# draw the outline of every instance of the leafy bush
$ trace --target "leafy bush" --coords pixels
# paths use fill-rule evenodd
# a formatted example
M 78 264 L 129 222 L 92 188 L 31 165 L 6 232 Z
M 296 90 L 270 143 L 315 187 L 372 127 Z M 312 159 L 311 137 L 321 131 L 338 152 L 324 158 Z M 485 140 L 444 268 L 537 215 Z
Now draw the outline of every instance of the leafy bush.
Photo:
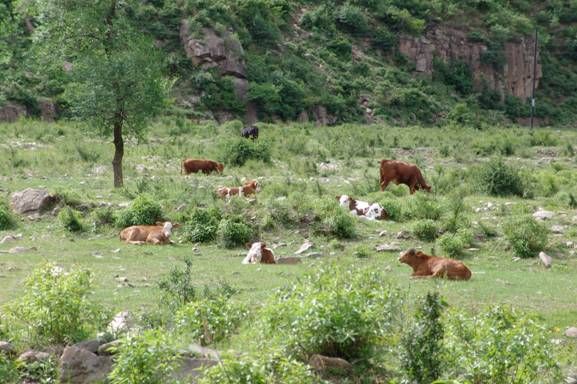
M 222 220 L 219 225 L 217 235 L 220 242 L 225 248 L 231 248 L 244 245 L 250 241 L 254 233 L 252 229 L 244 220 L 241 216 L 234 216 Z
M 364 14 L 361 8 L 357 6 L 352 4 L 346 3 L 337 9 L 335 16 L 336 17 L 337 25 L 349 32 L 354 33 L 364 33 L 368 28 L 368 23 Z
M 446 332 L 447 358 L 452 359 L 447 366 L 449 369 L 448 376 L 465 382 L 478 383 L 512 384 L 539 383 L 557 383 L 561 382 L 559 366 L 551 352 L 554 348 L 545 328 L 533 320 L 514 311 L 503 307 L 496 307 L 475 317 L 469 317 L 462 314 L 455 314 L 449 317 Z
M 120 213 L 116 221 L 116 225 L 123 228 L 135 225 L 152 225 L 163 219 L 163 214 L 161 206 L 149 196 L 143 194 L 138 196 L 131 204 L 131 206 Z
M 184 226 L 182 231 L 184 239 L 193 242 L 208 242 L 216 239 L 218 227 L 221 217 L 220 211 L 216 208 L 207 209 L 197 208 L 192 213 L 190 217 Z
M 319 266 L 319 270 L 304 276 L 301 280 L 288 287 L 276 292 L 264 308 L 259 317 L 259 327 L 262 341 L 268 343 L 272 340 L 290 357 L 305 359 L 315 353 L 346 358 L 356 358 L 374 348 L 383 347 L 397 319 L 400 301 L 398 291 L 382 283 L 388 280 L 382 274 L 371 269 L 361 269 L 332 266 L 325 267 Z
M 177 332 L 183 333 L 187 336 L 199 341 L 201 345 L 207 345 L 218 342 L 230 336 L 240 324 L 241 320 L 245 318 L 248 313 L 244 305 L 231 302 L 232 291 L 228 290 L 221 290 L 205 296 L 207 297 L 190 302 L 181 307 L 175 316 L 175 324 Z
M 58 218 L 65 229 L 71 232 L 81 232 L 85 230 L 84 225 L 79 217 L 79 213 L 75 211 L 68 207 L 64 207 L 59 213 Z
M 334 236 L 341 239 L 348 239 L 356 237 L 356 225 L 355 218 L 339 206 L 338 202 L 333 199 L 325 199 L 327 198 L 318 200 L 314 208 L 315 212 L 315 230 L 319 233 L 329 236 Z
M 185 268 L 181 270 L 178 266 L 174 266 L 167 275 L 160 279 L 158 286 L 162 292 L 163 298 L 162 302 L 166 304 L 173 309 L 178 308 L 196 299 L 196 290 L 192 281 L 192 259 L 190 256 L 184 258 Z
M 440 297 L 438 293 L 428 293 L 421 304 L 420 302 L 415 315 L 415 323 L 409 331 L 403 336 L 402 341 L 401 365 L 407 379 L 412 383 L 431 383 L 442 376 L 444 365 L 444 347 L 443 343 L 444 333 L 444 327 L 441 321 L 442 312 L 446 305 Z
M 159 330 L 146 330 L 142 334 L 134 335 L 128 335 L 119 346 L 115 355 L 115 362 L 113 370 L 109 375 L 110 384 L 163 384 L 169 382 L 171 375 L 175 368 L 177 363 L 177 355 L 172 345 L 170 337 L 165 333 Z
M 543 250 L 547 243 L 548 237 L 548 230 L 546 226 L 538 222 L 532 216 L 524 216 L 520 217 L 514 218 L 505 223 L 504 228 L 504 233 L 516 255 L 524 258 L 537 256 L 538 252 Z
M 438 234 L 438 228 L 434 220 L 427 219 L 426 220 L 422 220 L 415 223 L 412 230 L 413 234 L 420 240 L 427 241 L 433 241 L 437 238 Z
M 404 214 L 408 219 L 424 219 L 437 220 L 441 217 L 442 213 L 442 208 L 440 204 L 432 197 L 423 193 L 418 193 L 410 197 L 407 204 Z
M 17 383 L 19 378 L 19 374 L 16 362 L 12 360 L 4 353 L 0 353 L 0 377 L 7 383 Z
M 0 201 L 0 231 L 14 228 L 16 226 L 16 222 L 9 209 L 4 203 Z
M 95 228 L 107 225 L 113 225 L 115 222 L 115 217 L 113 209 L 110 207 L 104 207 L 102 208 L 98 208 L 93 211 L 91 215 L 92 217 L 93 224 Z
M 453 61 L 446 63 L 441 60 L 434 60 L 434 76 L 446 84 L 454 87 L 456 91 L 463 95 L 469 95 L 473 90 L 473 77 L 471 69 L 465 62 L 459 61 Z
M 290 359 L 280 354 L 274 354 L 266 353 L 255 357 L 242 356 L 242 357 L 235 356 L 230 358 L 224 358 L 221 363 L 205 371 L 204 375 L 199 379 L 199 384 L 267 384 L 271 383 L 296 384 L 316 384 L 322 382 L 313 375 L 308 367 L 301 363 Z
M 516 169 L 506 164 L 501 158 L 494 158 L 479 168 L 477 174 L 477 182 L 482 191 L 491 195 L 500 196 L 514 195 L 523 196 L 526 188 L 520 173 Z
M 238 166 L 242 166 L 250 159 L 259 160 L 270 164 L 271 158 L 270 145 L 262 140 L 254 141 L 243 139 L 236 139 L 226 143 L 223 148 L 223 161 L 227 164 Z
M 85 339 L 89 334 L 103 322 L 106 315 L 100 307 L 88 298 L 91 288 L 91 275 L 89 271 L 83 270 L 71 271 L 66 273 L 58 266 L 49 263 L 35 269 L 25 280 L 25 292 L 18 300 L 6 306 L 7 322 L 14 337 L 20 339 L 27 343 L 43 345 L 59 343 L 68 343 Z
M 381 198 L 378 202 L 384 209 L 387 212 L 389 220 L 398 221 L 403 221 L 403 207 L 400 201 L 396 199 L 392 198 L 384 197 L 386 198 Z
M 552 132 L 539 130 L 540 131 L 530 131 L 529 140 L 529 144 L 532 146 L 557 146 L 558 142 L 557 138 L 550 133 Z
M 440 247 L 448 256 L 453 257 L 457 257 L 462 255 L 463 251 L 467 244 L 463 238 L 457 234 L 453 233 L 444 233 L 437 241 L 437 243 Z
M 468 208 L 464 201 L 464 196 L 463 192 L 459 191 L 449 196 L 446 208 L 445 207 L 446 215 L 443 221 L 443 230 L 455 233 L 462 228 L 466 228 L 470 227 L 470 221 L 466 214 Z
M 371 253 L 371 251 L 369 247 L 365 245 L 360 245 L 358 246 L 357 246 L 353 254 L 355 257 L 360 258 L 366 258 L 370 257 Z
M 20 382 L 27 383 L 31 382 L 41 384 L 52 384 L 57 382 L 58 374 L 58 361 L 52 356 L 46 359 L 25 364 L 16 363 L 19 373 Z

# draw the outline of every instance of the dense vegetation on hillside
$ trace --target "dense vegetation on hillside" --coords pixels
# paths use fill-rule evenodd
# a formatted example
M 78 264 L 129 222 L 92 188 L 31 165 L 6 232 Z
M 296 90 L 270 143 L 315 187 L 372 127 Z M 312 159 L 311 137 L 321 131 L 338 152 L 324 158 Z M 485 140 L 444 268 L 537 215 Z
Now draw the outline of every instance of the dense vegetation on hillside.
M 261 120 L 296 120 L 302 111 L 309 111 L 316 106 L 325 106 L 334 122 L 367 120 L 359 100 L 366 99 L 373 115 L 378 119 L 402 123 L 412 122 L 437 123 L 447 121 L 468 124 L 524 117 L 529 114 L 529 102 L 509 96 L 504 97 L 485 87 L 474 87 L 472 70 L 460 62 L 436 62 L 432 79 L 414 76 L 414 66 L 398 50 L 399 37 L 405 35 L 421 36 L 432 26 L 445 25 L 465 30 L 470 41 L 484 42 L 488 48 L 481 59 L 484 63 L 499 67 L 505 65 L 504 44 L 539 30 L 540 55 L 544 73 L 537 94 L 537 115 L 557 124 L 573 122 L 577 98 L 574 93 L 577 83 L 577 0 L 528 1 L 480 0 L 455 1 L 393 0 L 308 1 L 304 0 L 188 0 L 173 1 L 151 0 L 144 2 L 125 2 L 143 34 L 151 35 L 165 53 L 166 76 L 175 79 L 173 113 L 184 113 L 190 116 L 210 116 L 210 111 L 221 110 L 243 117 L 244 105 L 236 98 L 232 82 L 216 72 L 195 67 L 186 56 L 179 33 L 182 20 L 188 20 L 192 34 L 208 27 L 216 31 L 229 31 L 241 42 L 249 86 L 246 98 L 255 104 Z M 42 40 L 37 32 L 42 23 L 38 10 L 45 2 L 4 0 L 0 7 L 0 105 L 10 101 L 24 104 L 31 115 L 39 114 L 38 101 L 43 98 L 56 99 L 64 116 L 71 113 L 70 101 L 62 85 L 72 80 L 60 65 L 47 65 L 40 53 Z M 193 94 L 199 102 L 188 102 Z

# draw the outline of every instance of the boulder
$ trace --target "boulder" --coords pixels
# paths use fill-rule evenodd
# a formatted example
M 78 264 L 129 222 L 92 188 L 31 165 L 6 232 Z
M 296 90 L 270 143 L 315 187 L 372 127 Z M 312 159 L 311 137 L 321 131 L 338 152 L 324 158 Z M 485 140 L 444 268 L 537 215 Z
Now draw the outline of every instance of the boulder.
M 41 214 L 51 209 L 59 200 L 57 196 L 50 194 L 46 189 L 38 189 L 28 188 L 22 191 L 14 192 L 11 196 L 10 206 L 16 213 L 29 215 Z
M 405 230 L 400 230 L 396 235 L 396 239 L 409 239 L 411 238 L 411 234 L 410 232 Z
M 566 231 L 566 227 L 562 225 L 552 225 L 551 228 L 551 232 L 555 234 L 564 234 Z
M 0 244 L 4 244 L 10 242 L 22 239 L 22 233 L 15 235 L 7 235 L 2 238 L 2 240 L 0 240 Z
M 26 116 L 26 111 L 25 107 L 21 106 L 20 104 L 9 103 L 0 107 L 0 122 L 14 122 L 20 118 Z
M 38 105 L 40 109 L 41 113 L 41 118 L 43 121 L 52 122 L 56 119 L 57 115 L 57 109 L 56 105 L 52 100 L 48 99 L 42 99 L 38 101 Z
M 539 254 L 539 258 L 542 263 L 546 268 L 550 268 L 552 264 L 553 260 L 551 256 L 548 255 L 544 252 L 540 252 Z
M 220 356 L 219 352 L 213 349 L 205 347 L 195 343 L 188 345 L 187 349 L 183 351 L 182 350 L 182 354 L 191 355 L 188 357 L 200 357 L 215 360 L 219 360 Z
M 15 352 L 15 350 L 13 346 L 10 342 L 4 341 L 0 341 L 0 353 L 3 353 L 9 355 L 13 355 Z
M 577 327 L 568 327 L 565 332 L 565 336 L 571 338 L 577 338 Z
M 35 362 L 48 360 L 50 358 L 50 354 L 46 352 L 33 350 L 29 350 L 19 355 L 18 360 L 26 364 Z
M 532 216 L 536 219 L 539 220 L 549 220 L 553 218 L 554 214 L 554 213 L 550 211 L 544 210 L 541 208 L 540 208 L 535 212 L 534 212 Z
M 307 251 L 315 245 L 311 242 L 311 241 L 307 239 L 294 254 L 299 255 Z
M 99 383 L 105 380 L 112 369 L 112 358 L 108 356 L 99 356 L 89 350 L 75 346 L 70 346 L 65 348 L 59 362 L 59 370 L 61 382 L 69 384 L 82 384 Z
M 131 312 L 127 311 L 123 311 L 116 314 L 111 322 L 108 324 L 107 331 L 112 334 L 115 335 L 128 332 L 134 329 L 136 325 L 134 319 L 134 317 Z
M 86 350 L 93 353 L 97 353 L 99 347 L 104 343 L 100 340 L 96 339 L 91 339 L 93 340 L 88 340 L 77 343 L 72 346 L 74 347 Z
M 313 354 L 309 360 L 309 364 L 315 371 L 320 372 L 327 370 L 335 369 L 348 371 L 352 369 L 352 364 L 345 360 L 341 358 L 333 357 L 329 357 L 317 354 Z

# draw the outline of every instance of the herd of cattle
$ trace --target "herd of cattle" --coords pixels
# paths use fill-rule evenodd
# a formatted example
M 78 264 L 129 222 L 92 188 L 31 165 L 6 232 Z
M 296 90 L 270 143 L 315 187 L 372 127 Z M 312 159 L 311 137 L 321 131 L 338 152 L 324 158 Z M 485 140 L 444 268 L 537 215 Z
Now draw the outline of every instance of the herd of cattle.
M 451 279 L 469 280 L 471 276 L 471 272 L 462 262 L 451 259 L 426 255 L 422 252 L 411 249 L 400 254 L 399 261 L 412 267 L 413 271 L 412 277 L 441 277 Z M 420 170 L 416 165 L 396 160 L 380 160 L 380 188 L 382 192 L 391 182 L 408 185 L 411 194 L 418 190 L 423 190 L 430 192 L 431 188 L 425 181 Z M 172 244 L 170 238 L 173 229 L 180 225 L 169 222 L 160 222 L 155 225 L 139 225 L 126 228 L 120 232 L 120 239 L 132 244 Z M 347 195 L 341 195 L 336 197 L 341 207 L 347 209 L 351 214 L 367 220 L 385 220 L 388 216 L 386 210 L 379 204 L 357 200 Z M 224 164 L 212 160 L 202 159 L 185 159 L 181 165 L 181 173 L 188 174 L 201 172 L 207 175 L 214 172 L 222 175 Z M 246 181 L 242 186 L 228 187 L 220 186 L 214 191 L 217 197 L 229 199 L 235 196 L 242 197 L 253 195 L 260 191 L 260 186 L 257 180 Z M 268 264 L 274 264 L 278 261 L 271 250 L 262 242 L 254 242 L 242 263 L 247 264 L 263 263 Z M 258 138 L 258 127 L 243 128 L 241 136 L 254 139 Z

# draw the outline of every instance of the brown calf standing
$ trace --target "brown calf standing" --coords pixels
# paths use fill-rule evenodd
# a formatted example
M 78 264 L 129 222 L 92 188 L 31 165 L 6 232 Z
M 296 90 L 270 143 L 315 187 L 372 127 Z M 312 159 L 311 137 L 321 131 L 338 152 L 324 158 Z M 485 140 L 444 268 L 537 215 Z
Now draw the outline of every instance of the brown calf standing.
M 420 170 L 416 165 L 394 160 L 380 160 L 380 185 L 381 191 L 384 191 L 390 182 L 393 181 L 397 184 L 404 184 L 408 186 L 412 195 L 416 190 L 423 189 L 430 192 L 431 188 L 425 181 Z

